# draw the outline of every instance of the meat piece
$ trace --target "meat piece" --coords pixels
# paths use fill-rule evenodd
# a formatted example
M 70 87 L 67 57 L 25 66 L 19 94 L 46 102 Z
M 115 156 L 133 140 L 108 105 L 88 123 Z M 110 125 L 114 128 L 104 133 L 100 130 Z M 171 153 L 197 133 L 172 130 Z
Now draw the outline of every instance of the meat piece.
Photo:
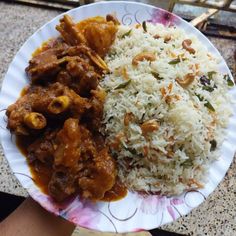
M 34 83 L 36 83 L 49 80 L 50 81 L 54 79 L 57 74 L 60 70 L 60 64 L 65 62 L 63 61 L 65 60 L 57 60 L 62 57 L 63 57 L 68 47 L 67 45 L 63 43 L 59 44 L 60 43 L 55 43 L 53 48 L 49 48 L 48 50 L 40 51 L 42 52 L 36 54 L 29 62 L 29 66 L 26 68 L 26 72 L 28 76 L 32 81 Z
M 57 97 L 62 95 L 65 88 L 61 85 L 59 83 L 55 83 L 46 88 L 39 86 L 35 86 L 30 88 L 32 89 L 28 92 L 30 93 L 25 95 L 26 96 L 28 96 L 28 102 L 32 109 L 32 110 L 43 113 L 47 113 L 47 108 L 53 99 Z
M 28 153 L 27 157 L 31 163 L 37 160 L 45 164 L 50 166 L 52 165 L 54 161 L 54 157 L 53 157 L 55 149 L 54 144 L 57 132 L 57 130 L 53 130 L 55 131 L 46 131 L 44 135 L 31 144 L 27 149 Z
M 32 55 L 32 57 L 34 57 L 45 51 L 46 51 L 50 49 L 56 50 L 55 53 L 57 56 L 62 57 L 63 55 L 63 53 L 68 46 L 63 40 L 61 37 L 57 37 L 59 38 L 52 38 L 47 41 L 46 41 L 38 48 L 36 50 Z
M 98 132 L 93 132 L 93 139 L 96 145 L 96 148 L 98 152 L 105 148 L 106 147 L 105 145 L 105 141 L 103 136 Z
M 100 146 L 98 150 L 95 142 L 94 142 L 92 133 L 82 125 L 79 125 L 79 120 L 70 118 L 65 121 L 63 128 L 57 134 L 55 141 L 56 149 L 54 153 L 54 162 L 53 166 L 54 172 L 48 186 L 49 194 L 58 201 L 62 201 L 63 200 L 72 194 L 78 191 L 82 194 L 83 197 L 95 200 L 98 200 L 103 198 L 106 191 L 110 190 L 114 184 L 117 175 L 115 163 L 111 156 L 108 153 L 108 148 L 102 148 L 101 140 L 97 141 Z
M 61 129 L 58 133 L 55 142 L 57 147 L 54 156 L 54 166 L 60 166 L 62 165 L 66 167 L 73 169 L 77 171 L 81 170 L 81 165 L 84 165 L 84 161 L 90 160 L 91 161 L 97 153 L 95 144 L 93 140 L 93 136 L 90 131 L 83 126 L 84 125 L 79 125 L 78 119 L 70 118 L 65 121 L 62 131 Z
M 98 90 L 92 90 L 91 92 L 92 96 L 90 100 L 91 108 L 86 111 L 84 117 L 85 120 L 88 125 L 89 130 L 98 131 L 100 126 L 101 126 L 101 121 L 103 117 L 103 109 L 106 96 L 106 92 L 105 91 L 101 89 L 100 90 L 96 89 Z
M 69 73 L 65 70 L 61 70 L 58 74 L 56 80 L 58 82 L 69 87 L 70 85 L 71 87 L 72 82 L 72 78 Z
M 65 15 L 56 29 L 62 34 L 60 38 L 50 40 L 35 52 L 26 69 L 26 73 L 31 81 L 31 86 L 13 105 L 9 106 L 6 113 L 8 117 L 8 127 L 10 131 L 20 135 L 29 135 L 26 139 L 30 141 L 27 150 L 27 157 L 35 172 L 41 186 L 48 186 L 43 190 L 48 192 L 50 196 L 59 202 L 74 194 L 79 193 L 85 198 L 95 200 L 102 200 L 106 192 L 112 189 L 116 181 L 117 173 L 115 162 L 108 152 L 103 138 L 99 132 L 103 115 L 103 106 L 106 94 L 103 90 L 97 88 L 99 81 L 104 73 L 110 71 L 102 58 L 108 51 L 115 38 L 118 21 L 113 17 L 108 15 L 107 20 L 102 17 L 90 18 L 76 25 L 69 16 Z
M 82 43 L 86 43 L 86 41 L 83 35 L 76 26 L 69 15 L 64 15 L 62 19 L 60 21 L 60 25 L 57 25 L 56 28 L 60 33 L 63 38 L 67 44 L 72 45 L 78 45 Z
M 65 15 L 56 28 L 60 32 L 62 37 L 66 43 L 60 40 L 51 40 L 35 53 L 32 59 L 30 60 L 29 65 L 26 69 L 26 73 L 33 83 L 42 83 L 54 81 L 58 73 L 64 68 L 64 64 L 67 64 L 71 60 L 75 60 L 71 57 L 78 57 L 82 60 L 84 64 L 88 63 L 87 67 L 93 65 L 95 68 L 97 73 L 101 74 L 105 72 L 109 71 L 107 66 L 100 56 L 105 56 L 114 40 L 117 29 L 113 21 L 108 22 L 103 18 L 92 18 L 89 20 L 81 22 L 82 27 L 77 26 L 68 15 Z M 94 69 L 88 70 L 94 75 Z
M 90 90 L 96 88 L 103 72 L 108 70 L 108 69 L 105 63 L 99 56 L 86 46 L 82 45 L 80 46 L 70 47 L 65 48 L 65 50 L 57 54 L 57 49 L 49 49 L 40 53 L 33 58 L 30 62 L 29 66 L 26 70 L 33 83 L 44 83 L 42 84 L 51 83 L 57 81 L 62 83 L 68 86 L 76 91 L 79 95 L 84 96 L 90 96 Z M 62 59 L 59 57 L 63 55 Z
M 116 24 L 108 18 L 108 22 L 104 17 L 97 17 L 89 18 L 81 22 L 77 25 L 73 22 L 71 16 L 65 15 L 61 20 L 59 25 L 56 28 L 61 34 L 66 43 L 73 46 L 75 45 L 86 44 L 102 57 L 104 57 L 107 52 L 114 41 L 117 30 Z
M 77 179 L 76 174 L 78 171 L 79 166 L 78 165 L 80 157 L 81 149 L 81 132 L 79 124 L 77 119 L 70 118 L 66 120 L 64 124 L 63 129 L 58 132 L 55 142 L 57 147 L 54 153 L 54 162 L 53 169 L 54 167 L 54 172 L 48 186 L 49 193 L 52 197 L 58 201 L 62 201 L 63 200 L 72 194 L 78 189 L 78 184 L 76 187 L 76 181 Z
M 84 167 L 88 173 L 89 171 L 87 167 L 87 164 L 91 163 L 92 159 L 93 160 L 97 153 L 97 149 L 94 142 L 93 138 L 93 134 L 86 128 L 83 126 L 81 126 L 81 131 L 83 143 L 82 141 L 81 146 L 81 158 L 80 163 L 83 169 Z
M 67 64 L 65 70 L 62 70 L 57 76 L 57 81 L 72 88 L 75 92 L 84 97 L 90 97 L 90 91 L 96 89 L 99 81 L 101 72 L 104 68 L 102 64 L 100 67 L 100 60 L 98 63 L 96 60 L 93 52 L 85 46 L 78 46 L 76 47 L 70 47 L 67 52 L 68 56 L 67 57 Z M 97 66 L 94 61 L 94 59 L 98 64 Z M 95 68 L 90 64 L 94 64 Z M 96 72 L 95 70 L 96 67 Z
M 51 197 L 57 201 L 60 202 L 64 200 L 76 192 L 78 189 L 75 176 L 74 173 L 71 173 L 70 170 L 62 166 L 63 167 L 59 167 L 54 171 L 50 181 L 48 185 L 48 190 Z
M 80 56 L 72 56 L 68 62 L 67 67 L 66 65 L 66 70 L 68 71 L 71 76 L 75 77 L 79 77 L 79 78 L 83 76 L 87 71 L 94 71 L 94 67 L 92 67 L 89 63 L 89 58 L 85 59 Z M 78 65 L 79 70 L 73 70 L 73 68 L 77 68 L 76 67 L 77 63 Z M 71 68 L 70 69 L 70 64 L 75 65 Z M 79 52 L 78 53 L 79 55 Z
M 75 169 L 77 168 L 78 162 L 80 157 L 81 149 L 81 132 L 78 120 L 70 118 L 65 121 L 65 122 L 62 130 L 59 131 L 57 135 L 56 142 L 57 146 L 56 150 L 54 154 L 54 165 L 55 169 L 58 166 L 62 165 L 68 168 Z
M 104 197 L 105 193 L 106 192 L 112 188 L 115 183 L 117 173 L 116 170 L 115 162 L 114 161 L 108 153 L 108 149 L 104 147 L 95 157 L 93 163 L 89 166 L 89 170 L 88 175 L 85 171 L 85 175 L 78 179 L 78 183 L 80 188 L 82 191 L 82 195 L 84 198 L 88 198 L 94 200 L 100 200 Z
M 28 124 L 41 124 L 40 122 L 32 122 L 30 123 L 28 117 L 32 112 L 42 114 L 42 117 L 53 119 L 54 117 L 58 119 L 60 114 L 63 119 L 63 116 L 71 115 L 79 119 L 86 110 L 90 109 L 91 106 L 88 99 L 81 97 L 72 90 L 65 86 L 59 83 L 55 83 L 50 85 L 46 88 L 39 86 L 33 86 L 25 92 L 25 95 L 18 99 L 13 105 L 9 106 L 6 113 L 8 117 L 8 129 L 18 135 L 28 135 L 32 133 L 38 132 L 46 126 L 34 127 Z M 36 115 L 31 117 L 37 117 Z
M 28 97 L 29 96 L 25 95 L 24 96 L 18 99 L 15 103 L 11 105 L 7 108 L 6 115 L 8 116 L 8 120 L 7 127 L 10 131 L 15 133 L 17 135 L 27 135 L 29 134 L 29 130 L 24 124 L 24 119 L 25 115 L 29 113 L 32 109 L 28 101 Z
M 21 97 L 13 104 L 8 107 L 6 114 L 8 117 L 8 121 L 7 128 L 12 132 L 13 132 L 18 135 L 28 135 L 31 129 L 31 131 L 35 131 L 43 129 L 46 125 L 46 121 L 45 117 L 41 114 L 42 108 L 40 110 L 40 107 L 44 107 L 45 102 L 46 98 L 44 95 L 41 99 L 40 96 L 45 94 L 39 92 L 43 90 L 38 87 L 31 87 L 27 89 L 25 91 L 25 95 Z M 35 114 L 33 105 L 37 105 L 39 103 L 41 106 L 36 110 L 40 113 L 36 113 Z M 40 104 L 39 102 L 40 99 Z
M 86 62 L 95 67 L 96 71 L 101 73 L 105 71 L 106 72 L 110 71 L 109 70 L 106 64 L 102 58 L 94 51 L 90 48 L 85 45 L 78 45 L 80 46 L 76 46 L 68 48 L 67 52 L 68 56 L 78 56 Z
M 98 84 L 98 80 L 100 77 L 93 69 L 89 64 L 85 63 L 81 60 L 72 60 L 68 63 L 66 68 L 72 79 L 72 83 L 71 86 L 79 95 L 84 96 L 89 96 L 92 89 L 96 89 Z
M 80 80 L 78 86 L 76 88 L 76 92 L 77 90 L 79 95 L 86 97 L 89 95 L 90 95 L 91 90 L 95 90 L 97 88 L 99 81 L 98 82 L 98 77 L 96 73 L 92 71 L 88 71 Z
M 42 79 L 53 77 L 59 72 L 60 68 L 58 64 L 57 57 L 54 53 L 54 51 L 52 50 L 48 50 L 36 56 L 31 60 L 30 59 L 30 63 L 29 67 L 26 68 L 26 71 L 30 79 L 31 77 L 33 83 L 37 81 L 35 80 Z
M 71 57 L 78 56 L 82 61 L 83 59 L 85 63 L 90 63 L 91 61 L 89 57 L 89 55 L 92 50 L 85 45 L 78 45 L 76 46 L 71 46 L 67 49 L 66 54 Z

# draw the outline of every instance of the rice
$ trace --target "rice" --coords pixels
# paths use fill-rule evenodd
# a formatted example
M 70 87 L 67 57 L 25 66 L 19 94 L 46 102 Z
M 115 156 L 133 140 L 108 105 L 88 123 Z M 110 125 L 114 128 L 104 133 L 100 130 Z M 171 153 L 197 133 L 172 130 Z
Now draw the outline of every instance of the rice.
M 220 73 L 218 69 L 220 60 L 209 53 L 197 38 L 191 35 L 187 35 L 184 31 L 175 27 L 164 27 L 164 25 L 147 23 L 147 33 L 141 27 L 119 26 L 116 39 L 109 53 L 105 59 L 111 72 L 101 81 L 100 86 L 106 90 L 107 95 L 104 107 L 103 127 L 102 131 L 106 137 L 118 164 L 118 173 L 121 180 L 132 190 L 139 191 L 156 192 L 168 195 L 179 194 L 188 189 L 202 188 L 207 181 L 207 174 L 210 164 L 219 157 L 219 149 L 224 137 L 224 129 L 227 125 L 230 116 L 232 112 L 230 106 L 230 99 L 227 93 L 229 86 L 227 82 L 228 76 Z M 132 59 L 141 52 L 147 52 L 156 56 L 154 61 L 143 60 L 132 66 Z M 191 47 L 196 53 L 191 53 L 183 48 L 182 43 L 186 39 L 192 39 Z M 190 75 L 195 77 L 193 82 L 184 88 L 177 80 L 183 80 Z

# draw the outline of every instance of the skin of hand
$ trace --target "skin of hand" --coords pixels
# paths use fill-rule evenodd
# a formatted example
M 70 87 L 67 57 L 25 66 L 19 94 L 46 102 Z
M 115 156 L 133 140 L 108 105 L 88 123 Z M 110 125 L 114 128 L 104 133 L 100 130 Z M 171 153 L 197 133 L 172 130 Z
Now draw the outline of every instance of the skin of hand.
M 67 221 L 48 212 L 32 199 L 28 197 L 16 210 L 3 221 L 0 224 L 0 235 L 5 236 L 47 236 L 68 236 L 72 234 L 75 228 L 75 225 Z

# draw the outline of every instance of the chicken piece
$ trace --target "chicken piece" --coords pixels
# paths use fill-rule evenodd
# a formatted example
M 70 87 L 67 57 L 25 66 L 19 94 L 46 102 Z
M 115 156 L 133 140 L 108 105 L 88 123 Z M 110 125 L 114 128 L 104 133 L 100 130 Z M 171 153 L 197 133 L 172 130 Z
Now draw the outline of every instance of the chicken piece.
M 52 119 L 55 117 L 60 118 L 59 114 L 64 115 L 68 114 L 79 119 L 86 110 L 90 109 L 91 106 L 88 99 L 81 97 L 72 90 L 65 86 L 59 83 L 55 83 L 50 85 L 46 88 L 39 86 L 33 86 L 25 92 L 25 95 L 20 98 L 12 105 L 8 107 L 6 114 L 8 117 L 8 123 L 7 128 L 12 132 L 18 135 L 27 135 L 37 132 L 41 130 L 45 127 L 47 122 L 42 127 L 42 119 L 45 118 L 45 122 L 48 118 Z M 37 124 L 39 126 L 34 127 L 33 124 Z
M 58 131 L 57 130 L 51 131 L 47 130 L 44 135 L 32 143 L 27 149 L 28 153 L 27 157 L 30 163 L 34 162 L 35 161 L 41 161 L 39 162 L 46 164 L 44 165 L 50 166 L 52 165 L 54 161 L 54 157 L 53 157 L 55 149 L 55 141 L 56 135 Z
M 100 200 L 104 197 L 105 193 L 113 187 L 115 183 L 117 173 L 116 168 L 115 162 L 114 161 L 108 153 L 108 149 L 104 148 L 96 155 L 94 159 L 92 164 L 90 164 L 88 170 L 90 171 L 85 171 L 85 176 L 79 177 L 78 182 L 79 186 L 82 191 L 82 195 L 84 198 L 88 198 L 94 200 Z

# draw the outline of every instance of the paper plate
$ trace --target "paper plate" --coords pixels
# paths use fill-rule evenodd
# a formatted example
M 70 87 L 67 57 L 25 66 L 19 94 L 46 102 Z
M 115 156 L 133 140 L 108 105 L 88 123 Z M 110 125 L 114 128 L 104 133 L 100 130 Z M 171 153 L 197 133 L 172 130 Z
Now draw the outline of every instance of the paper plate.
M 132 232 L 152 229 L 173 221 L 179 217 L 188 213 L 194 208 L 204 201 L 209 194 L 216 188 L 218 184 L 223 178 L 232 161 L 234 155 L 236 139 L 236 118 L 235 114 L 231 117 L 227 131 L 227 136 L 221 148 L 221 156 L 218 161 L 214 162 L 211 166 L 209 173 L 209 181 L 205 188 L 197 191 L 192 191 L 186 192 L 179 196 L 169 197 L 154 195 L 146 197 L 138 194 L 129 192 L 125 198 L 119 201 L 108 203 L 102 202 L 94 203 L 82 200 L 78 197 L 64 203 L 63 205 L 55 203 L 50 197 L 41 192 L 39 188 L 33 182 L 30 171 L 25 158 L 16 147 L 14 139 L 6 128 L 6 118 L 4 112 L 1 112 L 0 119 L 0 128 L 3 150 L 12 170 L 24 188 L 26 188 L 30 195 L 46 209 L 51 212 L 64 218 L 80 226 L 87 228 L 101 231 L 120 232 Z M 105 16 L 106 14 L 116 12 L 117 16 L 121 23 L 127 25 L 140 23 L 145 20 L 161 23 L 165 25 L 176 25 L 185 30 L 189 34 L 194 34 L 206 46 L 208 50 L 222 59 L 219 70 L 232 76 L 225 62 L 217 50 L 206 37 L 202 35 L 199 31 L 177 16 L 166 11 L 145 4 L 128 2 L 103 2 L 80 7 L 72 10 L 66 13 L 73 17 L 74 21 L 79 21 L 89 17 L 98 15 Z M 60 15 L 46 24 L 30 37 L 18 52 L 11 64 L 3 82 L 0 98 L 0 109 L 7 108 L 10 104 L 14 103 L 19 96 L 22 89 L 28 82 L 25 72 L 25 67 L 27 66 L 32 53 L 38 47 L 49 38 L 58 36 L 58 32 L 54 29 L 62 15 Z M 236 99 L 236 89 L 233 89 L 229 92 L 232 93 L 234 99 Z

